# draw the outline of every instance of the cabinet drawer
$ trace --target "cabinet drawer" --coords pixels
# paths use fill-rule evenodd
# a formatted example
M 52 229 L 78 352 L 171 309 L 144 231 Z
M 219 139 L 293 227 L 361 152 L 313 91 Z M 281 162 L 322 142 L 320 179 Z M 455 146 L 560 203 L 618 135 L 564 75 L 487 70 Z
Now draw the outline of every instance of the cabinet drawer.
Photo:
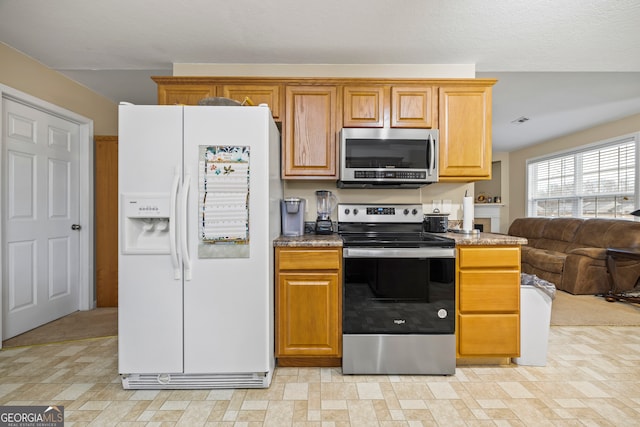
M 480 247 L 463 247 L 459 249 L 459 264 L 460 268 L 486 268 L 515 267 L 519 268 L 520 264 L 520 247 Z
M 459 306 L 460 312 L 518 312 L 519 308 L 519 304 L 520 286 L 519 287 L 520 276 L 518 270 L 510 271 L 461 271 L 459 277 Z
M 277 265 L 279 270 L 331 270 L 340 268 L 341 258 L 341 251 L 335 248 L 329 249 L 320 249 L 316 248 L 310 249 L 299 249 L 301 248 L 292 249 L 278 248 L 276 253 L 277 257 Z
M 520 349 L 519 328 L 519 316 L 515 314 L 493 315 L 461 315 L 459 317 L 458 351 L 460 356 L 480 356 L 503 357 L 512 357 L 519 356 Z

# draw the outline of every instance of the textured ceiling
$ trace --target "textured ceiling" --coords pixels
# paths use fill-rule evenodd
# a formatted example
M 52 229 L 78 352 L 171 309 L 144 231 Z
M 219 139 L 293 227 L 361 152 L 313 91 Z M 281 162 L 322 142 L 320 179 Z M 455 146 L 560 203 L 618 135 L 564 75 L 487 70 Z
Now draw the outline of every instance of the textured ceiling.
M 363 64 L 474 64 L 479 77 L 495 77 L 500 80 L 494 89 L 494 150 L 508 151 L 640 112 L 640 2 L 633 0 L 537 0 L 450 1 L 432 0 L 328 0 L 313 3 L 296 0 L 187 0 L 180 2 L 165 0 L 112 0 L 101 2 L 81 0 L 0 0 L 0 41 L 116 101 L 155 103 L 156 91 L 150 75 L 171 75 L 173 63 Z M 523 115 L 532 119 L 519 127 L 509 122 Z

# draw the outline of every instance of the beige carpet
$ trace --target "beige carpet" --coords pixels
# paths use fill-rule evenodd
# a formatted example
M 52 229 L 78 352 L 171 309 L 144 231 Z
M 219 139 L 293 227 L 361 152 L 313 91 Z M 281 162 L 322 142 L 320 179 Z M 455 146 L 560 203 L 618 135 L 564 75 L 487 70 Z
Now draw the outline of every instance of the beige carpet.
M 556 291 L 556 298 L 552 301 L 551 318 L 551 326 L 640 326 L 640 305 L 636 304 L 621 302 L 607 302 L 604 298 L 591 295 L 575 295 L 562 291 Z
M 78 311 L 27 332 L 4 341 L 2 344 L 3 348 L 16 347 L 68 341 L 117 335 L 117 307 L 105 307 L 86 311 Z

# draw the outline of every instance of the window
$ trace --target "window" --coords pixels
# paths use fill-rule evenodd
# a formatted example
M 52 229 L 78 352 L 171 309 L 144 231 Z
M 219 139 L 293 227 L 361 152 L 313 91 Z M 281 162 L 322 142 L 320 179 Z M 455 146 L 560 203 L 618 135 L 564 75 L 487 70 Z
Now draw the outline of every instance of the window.
M 527 161 L 528 216 L 551 217 L 618 218 L 625 219 L 633 219 L 629 214 L 636 209 L 638 197 L 638 161 L 637 157 L 639 134 L 627 136 L 540 158 Z

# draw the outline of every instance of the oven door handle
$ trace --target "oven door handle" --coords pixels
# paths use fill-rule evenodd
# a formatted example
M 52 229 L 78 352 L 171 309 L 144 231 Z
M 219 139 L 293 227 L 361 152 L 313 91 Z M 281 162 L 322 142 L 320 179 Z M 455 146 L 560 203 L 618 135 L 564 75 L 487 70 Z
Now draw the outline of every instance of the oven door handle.
M 343 248 L 343 257 L 346 258 L 455 258 L 455 248 L 442 248 L 426 247 L 424 248 Z

